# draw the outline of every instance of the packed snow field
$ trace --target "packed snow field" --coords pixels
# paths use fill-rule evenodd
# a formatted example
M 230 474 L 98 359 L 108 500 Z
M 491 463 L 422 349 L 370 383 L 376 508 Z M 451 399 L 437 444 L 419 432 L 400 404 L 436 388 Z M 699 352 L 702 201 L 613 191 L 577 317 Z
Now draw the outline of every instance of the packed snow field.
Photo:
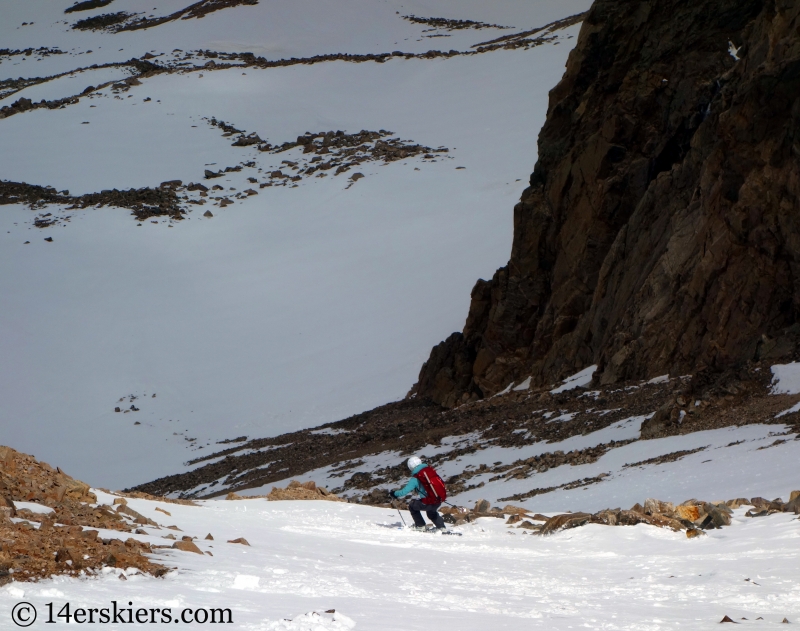
M 72 608 L 110 608 L 114 600 L 122 607 L 168 610 L 175 619 L 187 608 L 200 619 L 197 609 L 230 609 L 234 629 L 305 631 L 364 629 L 588 629 L 621 630 L 712 629 L 726 615 L 743 624 L 769 629 L 786 618 L 794 624 L 800 616 L 799 523 L 794 515 L 780 514 L 754 519 L 744 517 L 745 508 L 736 510 L 731 526 L 691 540 L 683 533 L 646 526 L 616 527 L 593 525 L 544 537 L 523 534 L 527 531 L 507 527 L 502 519 L 488 518 L 457 528 L 462 537 L 448 537 L 403 530 L 397 511 L 324 501 L 252 501 L 201 501 L 197 507 L 131 499 L 128 506 L 161 524 L 177 525 L 208 556 L 166 548 L 154 557 L 174 569 L 161 579 L 109 567 L 96 576 L 76 579 L 60 577 L 34 584 L 15 583 L 0 588 L 0 607 L 5 617 L 19 600 L 33 604 L 40 614 L 36 629 L 47 619 L 49 602 L 56 613 L 68 602 Z M 158 545 L 167 531 L 146 527 L 148 534 L 134 537 Z M 113 497 L 98 491 L 98 502 L 111 503 Z M 250 546 L 227 542 L 243 536 Z M 136 625 L 110 624 L 103 627 L 121 629 Z M 100 536 L 117 536 L 113 530 Z
M 164 216 L 137 222 L 128 209 L 4 206 L 0 215 L 0 291 L 6 299 L 0 315 L 3 441 L 102 486 L 122 488 L 182 470 L 182 463 L 221 439 L 241 435 L 268 436 L 336 420 L 405 395 L 432 346 L 462 326 L 472 284 L 506 262 L 512 235 L 512 211 L 536 159 L 536 137 L 545 117 L 548 92 L 559 80 L 580 24 L 551 32 L 536 46 L 461 56 L 483 42 L 545 25 L 588 9 L 590 0 L 386 1 L 281 2 L 264 0 L 136 31 L 73 30 L 77 20 L 114 12 L 163 17 L 188 5 L 177 0 L 117 0 L 103 8 L 65 14 L 70 2 L 5 1 L 0 22 L 0 108 L 25 100 L 81 98 L 60 108 L 25 110 L 0 120 L 0 179 L 68 190 L 72 195 L 149 186 L 179 179 L 225 190 L 186 193 L 195 204 L 182 222 Z M 215 118 L 277 146 L 307 132 L 386 130 L 395 139 L 449 151 L 387 162 L 367 161 L 336 177 L 332 170 L 295 180 L 269 178 L 271 173 L 303 158 L 301 147 L 278 154 L 238 145 L 208 122 Z M 423 53 L 431 49 L 460 53 L 448 58 L 392 58 L 383 63 L 338 61 L 281 67 L 205 68 L 206 53 L 182 62 L 188 52 L 253 53 L 270 61 L 324 54 Z M 172 71 L 120 85 L 133 69 L 117 64 L 147 55 Z M 452 29 L 404 19 L 409 15 L 476 21 L 493 27 Z M 240 168 L 208 181 L 203 173 Z M 35 217 L 55 225 L 33 228 Z

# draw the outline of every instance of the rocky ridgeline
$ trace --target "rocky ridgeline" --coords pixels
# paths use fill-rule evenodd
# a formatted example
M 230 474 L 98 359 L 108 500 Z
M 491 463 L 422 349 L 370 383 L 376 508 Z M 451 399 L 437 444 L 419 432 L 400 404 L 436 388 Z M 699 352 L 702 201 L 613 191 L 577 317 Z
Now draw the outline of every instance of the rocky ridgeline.
M 136 15 L 123 11 L 113 13 L 103 14 L 79 20 L 72 25 L 72 29 L 81 30 L 104 31 L 118 31 L 123 23 L 130 19 Z
M 71 196 L 68 191 L 58 191 L 52 187 L 27 184 L 18 182 L 0 181 L 0 205 L 9 204 L 26 204 L 35 210 L 50 204 L 57 204 L 67 206 L 67 210 L 94 207 L 113 206 L 130 209 L 135 217 L 141 221 L 151 217 L 167 216 L 174 220 L 181 220 L 186 211 L 180 207 L 176 191 L 176 186 L 166 183 L 157 188 L 146 188 L 123 190 L 112 189 L 78 196 Z M 33 221 L 35 226 L 43 228 L 55 224 L 54 220 L 42 216 Z
M 138 14 L 123 12 L 104 14 L 80 20 L 72 25 L 72 29 L 103 31 L 114 33 L 125 31 L 138 30 L 150 28 L 180 19 L 202 18 L 214 11 L 241 5 L 253 5 L 258 4 L 258 0 L 200 0 L 200 1 L 165 16 L 157 17 L 137 17 Z M 103 7 L 109 5 L 113 0 L 87 0 L 67 9 L 65 13 Z
M 758 517 L 779 513 L 800 514 L 800 491 L 793 491 L 788 502 L 784 503 L 781 499 L 769 500 L 758 497 L 750 499 L 740 498 L 732 500 L 709 502 L 692 499 L 677 505 L 655 499 L 646 499 L 644 505 L 636 504 L 629 510 L 617 509 L 606 509 L 593 514 L 580 512 L 566 513 L 548 517 L 514 505 L 507 505 L 502 508 L 494 507 L 486 500 L 479 500 L 472 509 L 444 506 L 441 511 L 446 522 L 459 526 L 468 524 L 481 517 L 492 517 L 506 519 L 506 524 L 511 528 L 522 529 L 524 534 L 550 535 L 559 531 L 591 524 L 618 526 L 645 524 L 677 531 L 685 531 L 688 539 L 703 535 L 705 530 L 716 529 L 730 525 L 734 509 L 748 505 L 754 507 L 746 512 L 746 517 Z
M 335 177 L 367 162 L 381 162 L 385 164 L 396 161 L 418 157 L 434 162 L 450 150 L 445 147 L 432 148 L 395 137 L 393 132 L 384 130 L 374 131 L 362 130 L 356 133 L 348 133 L 341 131 L 307 132 L 293 140 L 274 145 L 264 140 L 255 132 L 247 133 L 224 121 L 211 117 L 209 124 L 222 130 L 224 137 L 233 137 L 232 146 L 241 147 L 255 146 L 262 152 L 277 154 L 302 147 L 302 156 L 295 160 L 282 160 L 281 168 L 270 171 L 268 181 L 260 183 L 260 188 L 275 186 L 284 186 L 312 176 L 326 177 L 330 171 Z M 206 170 L 205 179 L 220 177 L 224 172 L 213 172 Z M 361 173 L 353 173 L 350 178 L 351 184 L 365 176 Z
M 38 48 L 16 49 L 0 48 L 0 57 L 24 56 L 29 57 L 33 56 L 46 57 L 52 55 L 68 54 L 66 52 L 57 48 L 43 47 Z
M 412 23 L 425 25 L 433 27 L 433 30 L 446 30 L 450 31 L 454 30 L 473 29 L 477 30 L 484 29 L 510 29 L 514 27 L 504 26 L 476 21 L 441 18 L 426 18 L 413 15 L 402 15 L 403 19 Z
M 226 496 L 225 500 L 237 500 L 266 499 L 270 501 L 301 500 L 321 500 L 339 502 L 343 502 L 348 500 L 340 498 L 323 487 L 319 486 L 313 481 L 301 482 L 294 480 L 289 482 L 286 488 L 272 487 L 271 492 L 265 495 L 242 496 L 230 491 Z
M 56 110 L 78 103 L 83 97 L 90 97 L 96 92 L 110 86 L 114 94 L 125 91 L 134 86 L 141 85 L 141 80 L 170 70 L 147 60 L 154 56 L 147 54 L 141 59 L 131 59 L 127 61 L 102 64 L 97 64 L 44 77 L 8 79 L 0 81 L 0 98 L 4 99 L 28 87 L 41 84 L 67 76 L 74 76 L 82 71 L 109 68 L 126 68 L 135 75 L 120 81 L 107 81 L 96 86 L 90 85 L 83 89 L 80 94 L 62 98 L 49 100 L 45 99 L 35 102 L 30 99 L 23 97 L 11 104 L 0 108 L 0 120 L 14 115 L 39 109 Z
M 105 567 L 134 568 L 158 576 L 166 572 L 166 568 L 150 561 L 145 555 L 151 551 L 150 545 L 125 536 L 140 523 L 148 523 L 140 516 L 134 518 L 109 506 L 97 505 L 97 498 L 86 484 L 72 478 L 61 471 L 8 447 L 0 446 L 0 583 L 35 580 L 56 574 L 83 575 Z M 99 538 L 97 529 L 114 530 L 120 533 L 120 538 Z M 30 502 L 42 506 L 41 511 L 17 507 L 16 502 Z

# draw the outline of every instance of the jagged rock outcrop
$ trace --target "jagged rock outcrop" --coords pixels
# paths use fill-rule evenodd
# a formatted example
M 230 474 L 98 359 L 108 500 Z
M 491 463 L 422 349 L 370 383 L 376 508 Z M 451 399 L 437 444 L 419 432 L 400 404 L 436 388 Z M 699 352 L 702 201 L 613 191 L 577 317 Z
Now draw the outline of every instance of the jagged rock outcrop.
M 514 239 L 510 261 L 489 280 L 476 283 L 465 328 L 434 348 L 412 392 L 449 407 L 492 394 L 532 374 L 534 385 L 547 383 L 596 363 L 595 379 L 607 383 L 668 373 L 723 370 L 749 360 L 786 358 L 797 351 L 800 267 L 800 4 L 786 0 L 645 0 L 596 0 L 585 20 L 561 82 L 551 92 L 547 119 L 538 139 L 539 159 L 514 215 Z

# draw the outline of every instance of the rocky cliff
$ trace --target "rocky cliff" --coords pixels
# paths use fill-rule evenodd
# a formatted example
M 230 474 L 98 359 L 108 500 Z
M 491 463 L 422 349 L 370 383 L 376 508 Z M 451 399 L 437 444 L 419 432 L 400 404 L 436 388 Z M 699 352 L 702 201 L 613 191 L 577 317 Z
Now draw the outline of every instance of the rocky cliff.
M 466 326 L 433 349 L 412 392 L 450 407 L 494 393 L 531 375 L 534 384 L 547 383 L 596 363 L 595 379 L 604 384 L 659 374 L 722 370 L 756 359 L 780 359 L 797 351 L 800 297 L 800 3 L 792 0 L 597 0 L 585 20 L 561 82 L 551 91 L 547 119 L 538 140 L 539 159 L 514 214 L 514 238 L 510 261 L 489 280 L 476 283 Z

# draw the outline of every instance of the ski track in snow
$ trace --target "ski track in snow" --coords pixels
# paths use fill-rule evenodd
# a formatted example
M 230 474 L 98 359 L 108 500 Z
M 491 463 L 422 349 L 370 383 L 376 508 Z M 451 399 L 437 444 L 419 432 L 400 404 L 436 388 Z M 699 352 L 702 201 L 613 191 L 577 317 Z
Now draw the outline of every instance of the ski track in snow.
M 176 524 L 212 557 L 166 549 L 156 556 L 175 569 L 162 580 L 128 572 L 123 592 L 117 575 L 123 571 L 109 568 L 97 578 L 79 579 L 59 577 L 34 584 L 13 584 L 0 588 L 0 608 L 4 613 L 17 601 L 26 600 L 44 612 L 47 601 L 59 609 L 67 600 L 75 607 L 104 607 L 115 599 L 134 603 L 134 607 L 219 607 L 232 609 L 234 629 L 345 629 L 418 629 L 456 624 L 461 629 L 690 629 L 712 629 L 724 615 L 753 621 L 761 615 L 765 627 L 800 614 L 800 586 L 797 559 L 800 531 L 793 515 L 781 514 L 755 519 L 744 518 L 745 509 L 736 509 L 733 525 L 691 541 L 683 534 L 642 525 L 631 527 L 586 526 L 547 537 L 530 536 L 506 527 L 502 519 L 486 518 L 462 528 L 463 537 L 444 537 L 400 530 L 397 511 L 329 502 L 204 501 L 197 507 L 129 499 L 131 508 L 161 523 Z M 148 528 L 150 536 L 133 536 L 159 545 L 163 531 Z M 224 543 L 236 537 L 245 537 L 252 547 Z M 113 497 L 98 491 L 99 501 L 110 503 Z M 157 505 L 173 513 L 169 518 L 154 510 Z M 338 615 L 323 614 L 333 608 Z

